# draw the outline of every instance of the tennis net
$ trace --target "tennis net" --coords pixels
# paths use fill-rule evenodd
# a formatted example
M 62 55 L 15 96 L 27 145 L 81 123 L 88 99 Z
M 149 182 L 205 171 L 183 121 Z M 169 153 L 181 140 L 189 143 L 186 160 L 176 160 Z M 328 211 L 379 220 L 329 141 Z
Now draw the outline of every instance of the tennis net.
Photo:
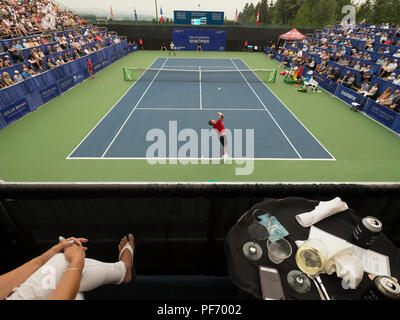
M 276 79 L 277 70 L 271 69 L 247 69 L 241 70 L 237 69 L 217 70 L 203 70 L 199 69 L 191 70 L 178 69 L 160 68 L 124 67 L 123 70 L 124 81 L 131 81 L 162 82 L 213 82 L 217 83 L 224 82 L 257 82 L 274 83 Z

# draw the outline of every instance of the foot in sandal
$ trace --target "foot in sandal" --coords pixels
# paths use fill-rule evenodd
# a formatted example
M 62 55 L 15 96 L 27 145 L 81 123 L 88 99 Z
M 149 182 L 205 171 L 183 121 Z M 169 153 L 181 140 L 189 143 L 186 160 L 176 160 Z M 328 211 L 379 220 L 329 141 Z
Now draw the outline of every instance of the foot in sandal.
M 132 275 L 134 244 L 134 236 L 131 234 L 129 234 L 127 239 L 126 235 L 121 241 L 118 246 L 119 250 L 119 260 L 123 262 L 125 262 L 124 263 L 126 267 L 126 272 L 125 276 L 123 280 L 123 283 L 127 284 L 128 283 L 132 280 Z

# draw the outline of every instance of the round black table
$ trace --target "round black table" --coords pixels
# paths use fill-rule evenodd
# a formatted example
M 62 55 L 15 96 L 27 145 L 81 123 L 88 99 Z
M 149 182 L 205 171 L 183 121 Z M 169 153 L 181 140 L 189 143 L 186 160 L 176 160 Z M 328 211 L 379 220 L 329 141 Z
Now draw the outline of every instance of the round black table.
M 296 215 L 312 211 L 320 202 L 301 198 L 287 198 L 285 199 L 267 199 L 263 202 L 256 205 L 241 217 L 228 233 L 225 243 L 225 250 L 229 275 L 232 282 L 242 291 L 249 294 L 256 299 L 262 299 L 258 266 L 268 266 L 278 269 L 285 294 L 286 300 L 321 300 L 313 281 L 311 290 L 305 294 L 300 294 L 292 290 L 287 281 L 287 274 L 293 270 L 299 270 L 295 261 L 295 255 L 297 248 L 295 241 L 308 239 L 310 228 L 305 228 L 300 225 L 295 218 Z M 246 242 L 253 241 L 248 234 L 248 227 L 254 220 L 251 213 L 256 209 L 264 209 L 277 218 L 290 234 L 286 238 L 292 246 L 293 254 L 281 264 L 276 265 L 269 260 L 265 241 L 256 241 L 263 250 L 263 257 L 258 261 L 251 261 L 244 256 L 242 248 Z M 332 216 L 316 224 L 315 227 L 341 238 L 353 244 L 352 233 L 355 226 L 362 220 L 361 215 L 350 209 Z M 359 300 L 372 282 L 365 271 L 362 281 L 356 290 L 344 290 L 341 286 L 341 280 L 335 273 L 331 275 L 322 274 L 321 278 L 326 289 L 332 300 Z M 370 249 L 377 252 L 388 256 L 390 260 L 390 266 L 391 276 L 400 279 L 400 251 L 382 232 Z

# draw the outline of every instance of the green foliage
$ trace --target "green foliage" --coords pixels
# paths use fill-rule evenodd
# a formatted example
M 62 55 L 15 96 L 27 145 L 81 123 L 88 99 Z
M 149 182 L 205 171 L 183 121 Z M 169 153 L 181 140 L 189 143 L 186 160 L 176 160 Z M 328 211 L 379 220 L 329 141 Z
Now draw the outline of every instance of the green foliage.
M 340 22 L 346 14 L 342 13 L 342 8 L 347 5 L 352 5 L 356 6 L 357 12 L 357 22 L 361 22 L 365 19 L 365 23 L 380 23 L 387 22 L 396 24 L 400 24 L 400 0 L 366 0 L 362 1 L 344 0 L 278 0 L 274 1 L 270 0 L 261 0 L 255 5 L 248 2 L 238 16 L 239 23 L 255 23 L 258 10 L 260 7 L 260 24 L 272 24 L 284 26 L 311 27 L 316 27 L 320 28 Z

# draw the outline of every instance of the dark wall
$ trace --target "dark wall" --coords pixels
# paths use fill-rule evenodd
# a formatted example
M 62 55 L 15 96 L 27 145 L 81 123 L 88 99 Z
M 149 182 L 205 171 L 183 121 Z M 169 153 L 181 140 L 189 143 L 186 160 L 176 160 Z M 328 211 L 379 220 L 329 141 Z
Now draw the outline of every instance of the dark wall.
M 160 49 L 162 42 L 167 42 L 171 41 L 173 28 L 190 28 L 197 29 L 200 27 L 192 26 L 164 25 L 125 25 L 111 24 L 106 27 L 111 31 L 116 31 L 119 35 L 127 37 L 129 41 L 138 41 L 141 36 L 144 42 L 145 49 L 154 50 Z M 270 41 L 276 41 L 280 35 L 291 30 L 288 29 L 276 29 L 240 27 L 236 26 L 225 26 L 223 27 L 214 26 L 202 27 L 208 29 L 225 29 L 227 32 L 227 36 L 226 51 L 241 51 L 245 40 L 248 40 L 249 44 L 262 47 Z M 303 34 L 308 33 L 313 33 L 315 30 L 307 29 L 299 29 Z
M 379 218 L 384 226 L 384 232 L 396 245 L 400 247 L 400 186 L 309 185 L 133 185 L 0 185 L 0 251 L 5 258 L 0 261 L 0 274 L 17 266 L 42 253 L 58 242 L 58 237 L 81 236 L 90 239 L 88 257 L 111 262 L 117 259 L 117 245 L 122 236 L 130 232 L 135 233 L 136 243 L 136 266 L 139 274 L 144 275 L 171 274 L 180 275 L 200 274 L 211 275 L 227 275 L 224 248 L 224 241 L 227 233 L 242 215 L 254 205 L 268 198 L 280 199 L 288 197 L 302 197 L 314 200 L 324 201 L 339 197 L 361 216 L 371 215 Z

